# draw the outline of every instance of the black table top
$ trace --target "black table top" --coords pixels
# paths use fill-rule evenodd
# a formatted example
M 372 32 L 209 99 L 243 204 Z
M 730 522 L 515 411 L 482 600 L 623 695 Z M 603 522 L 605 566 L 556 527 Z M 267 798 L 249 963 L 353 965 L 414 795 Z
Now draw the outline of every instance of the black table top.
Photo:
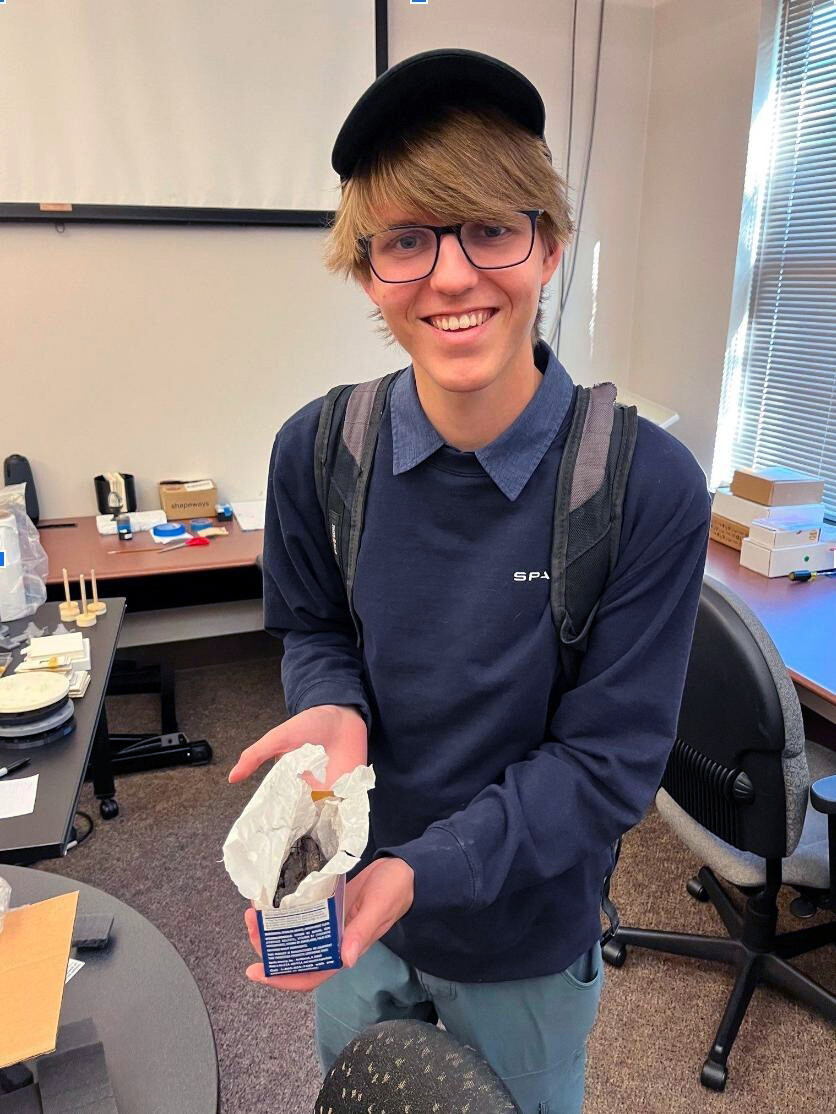
M 98 913 L 114 915 L 110 944 L 101 951 L 72 952 L 86 964 L 65 987 L 59 1024 L 92 1017 L 103 1045 L 119 1114 L 218 1114 L 218 1064 L 211 1024 L 198 986 L 176 949 L 150 922 L 128 905 L 92 886 L 44 871 L 14 866 L 1 866 L 0 874 L 10 883 L 12 907 L 79 890 L 78 914 Z M 28 1062 L 37 1074 L 37 1060 Z
M 85 696 L 74 701 L 76 729 L 59 741 L 27 749 L 0 745 L 0 768 L 27 757 L 31 765 L 10 777 L 19 778 L 40 774 L 33 814 L 0 820 L 0 862 L 32 862 L 44 858 L 61 856 L 65 853 L 112 665 L 125 608 L 125 598 L 107 599 L 108 611 L 98 617 L 96 625 L 82 630 L 71 623 L 65 624 L 68 631 L 80 630 L 83 636 L 90 639 L 91 657 L 90 681 Z M 60 623 L 58 603 L 45 603 L 33 616 L 7 623 L 11 635 L 26 629 L 30 622 L 45 629 L 44 636 L 53 633 Z M 23 653 L 19 648 L 13 652 L 13 662 L 5 676 L 10 676 Z

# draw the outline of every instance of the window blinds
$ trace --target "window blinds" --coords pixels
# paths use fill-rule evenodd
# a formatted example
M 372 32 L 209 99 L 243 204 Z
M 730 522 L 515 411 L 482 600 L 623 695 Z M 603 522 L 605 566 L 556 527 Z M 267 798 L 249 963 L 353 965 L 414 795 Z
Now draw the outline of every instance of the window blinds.
M 756 92 L 748 155 L 733 307 L 726 355 L 711 487 L 729 481 L 735 467 L 783 464 L 824 477 L 828 518 L 836 518 L 836 2 L 832 0 L 780 0 L 762 38 L 761 90 Z

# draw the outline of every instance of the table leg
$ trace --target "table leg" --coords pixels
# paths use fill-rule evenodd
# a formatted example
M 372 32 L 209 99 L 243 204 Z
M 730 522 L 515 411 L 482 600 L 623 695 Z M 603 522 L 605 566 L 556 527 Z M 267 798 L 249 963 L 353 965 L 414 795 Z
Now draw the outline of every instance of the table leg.
M 93 742 L 92 757 L 92 768 L 94 793 L 100 803 L 100 814 L 105 819 L 111 819 L 118 815 L 119 809 L 115 797 L 115 787 L 111 759 L 111 747 L 105 706 L 103 702 Z

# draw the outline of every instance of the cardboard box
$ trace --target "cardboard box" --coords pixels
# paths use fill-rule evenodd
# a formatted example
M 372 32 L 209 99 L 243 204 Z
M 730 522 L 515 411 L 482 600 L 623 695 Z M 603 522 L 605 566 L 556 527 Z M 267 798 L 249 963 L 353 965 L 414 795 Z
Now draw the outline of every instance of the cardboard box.
M 822 502 L 824 487 L 823 479 L 780 466 L 761 468 L 742 468 L 735 471 L 731 486 L 732 494 L 767 506 L 784 506 Z
M 799 526 L 822 525 L 826 508 L 824 502 L 788 506 L 784 505 L 772 507 L 736 496 L 725 488 L 717 488 L 712 504 L 712 512 L 726 519 L 749 528 L 755 519 L 765 519 L 771 521 L 779 521 L 788 525 Z
M 55 1047 L 79 891 L 73 891 L 40 902 L 11 909 L 5 914 L 0 941 L 0 1068 L 52 1051 Z
M 168 519 L 174 521 L 202 517 L 214 517 L 217 498 L 217 490 L 213 481 L 209 479 L 194 481 L 161 481 L 159 485 L 161 506 Z
M 709 538 L 740 551 L 743 540 L 748 536 L 749 528 L 745 526 L 727 519 L 720 515 L 712 512 L 710 520 Z
M 786 576 L 792 571 L 803 570 L 818 572 L 836 567 L 836 528 L 824 528 L 820 541 L 811 545 L 772 549 L 760 545 L 750 538 L 745 539 L 742 545 L 740 562 L 742 566 L 769 577 Z
M 749 531 L 749 537 L 758 544 L 770 548 L 785 548 L 810 545 L 819 542 L 821 527 L 817 525 L 795 527 L 778 521 L 774 522 L 767 520 L 755 520 L 752 524 Z
M 284 913 L 278 910 L 257 911 L 257 921 L 261 942 L 263 966 L 267 976 L 316 971 L 334 970 L 343 967 L 340 956 L 344 919 L 345 875 L 339 875 L 334 894 L 329 898 Z

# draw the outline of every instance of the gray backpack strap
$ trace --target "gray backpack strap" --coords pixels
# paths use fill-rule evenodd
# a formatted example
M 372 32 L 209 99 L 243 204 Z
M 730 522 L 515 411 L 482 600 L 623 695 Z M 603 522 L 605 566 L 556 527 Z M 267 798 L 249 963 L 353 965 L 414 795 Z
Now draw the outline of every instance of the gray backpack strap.
M 367 489 L 373 463 L 380 423 L 389 389 L 398 371 L 374 380 L 354 385 L 343 385 L 332 388 L 326 396 L 321 410 L 314 451 L 316 488 L 331 547 L 345 586 L 349 609 L 355 626 L 358 647 L 361 642 L 360 624 L 353 606 L 353 588 L 363 522 Z
M 591 388 L 577 387 L 573 419 L 561 460 L 556 490 L 550 577 L 552 615 L 559 638 L 559 653 L 567 689 L 576 683 L 581 662 L 604 587 L 618 554 L 624 496 L 638 428 L 636 408 L 615 403 L 616 389 L 612 383 L 602 383 Z
M 588 388 L 578 387 L 574 415 L 560 465 L 556 490 L 551 573 L 551 608 L 557 632 L 564 690 L 575 686 L 584 652 L 605 585 L 618 555 L 625 491 L 637 433 L 637 412 L 635 406 L 627 407 L 616 403 L 616 387 L 610 382 Z M 601 908 L 609 924 L 600 937 L 604 947 L 619 930 L 619 913 L 610 895 L 611 879 L 622 847 L 620 837 L 611 848 L 611 861 L 602 883 Z

